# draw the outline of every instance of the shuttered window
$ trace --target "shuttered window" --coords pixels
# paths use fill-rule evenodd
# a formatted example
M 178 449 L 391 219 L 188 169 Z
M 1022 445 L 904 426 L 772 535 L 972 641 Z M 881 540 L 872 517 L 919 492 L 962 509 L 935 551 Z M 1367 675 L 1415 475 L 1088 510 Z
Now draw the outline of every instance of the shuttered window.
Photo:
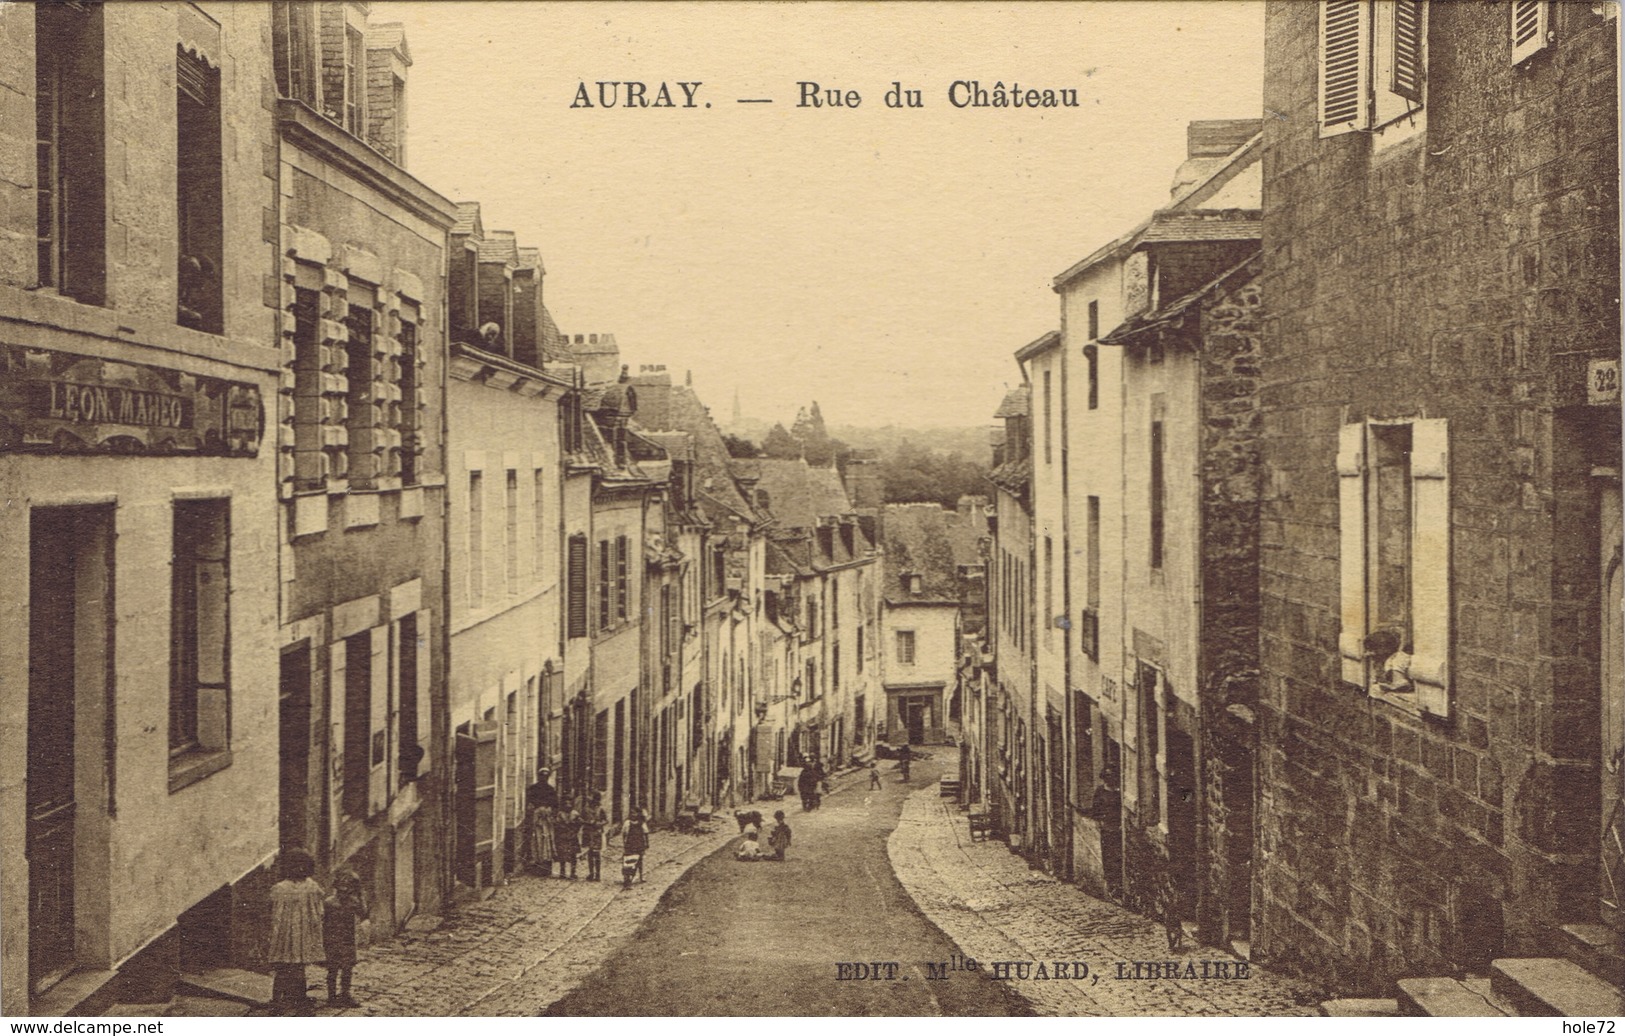
M 568 636 L 573 639 L 587 636 L 587 617 L 588 597 L 587 578 L 588 572 L 587 541 L 584 535 L 574 535 L 569 538 L 567 583 L 568 601 Z
M 612 570 L 611 541 L 602 539 L 598 544 L 598 628 L 602 630 L 609 627 L 612 614 L 612 593 L 611 574 Z
M 1421 418 L 1407 423 L 1352 423 L 1341 428 L 1337 467 L 1339 479 L 1340 669 L 1342 680 L 1402 706 L 1440 717 L 1449 716 L 1450 598 L 1451 537 L 1449 491 L 1449 451 L 1447 421 Z M 1366 636 L 1380 632 L 1393 633 L 1410 659 L 1408 675 L 1411 689 L 1403 694 L 1381 694 L 1376 686 L 1385 659 L 1367 655 Z
M 1550 3 L 1546 0 L 1514 0 L 1510 5 L 1511 59 L 1514 64 L 1523 61 L 1546 46 L 1550 29 Z
M 617 621 L 626 621 L 629 616 L 629 538 L 623 535 L 616 538 L 615 545 L 615 617 Z
M 1370 5 L 1368 0 L 1328 0 L 1320 6 L 1319 116 L 1322 137 L 1368 128 L 1369 124 Z
M 1393 7 L 1392 62 L 1389 90 L 1413 102 L 1422 101 L 1422 82 L 1425 72 L 1423 30 L 1423 0 L 1395 0 Z

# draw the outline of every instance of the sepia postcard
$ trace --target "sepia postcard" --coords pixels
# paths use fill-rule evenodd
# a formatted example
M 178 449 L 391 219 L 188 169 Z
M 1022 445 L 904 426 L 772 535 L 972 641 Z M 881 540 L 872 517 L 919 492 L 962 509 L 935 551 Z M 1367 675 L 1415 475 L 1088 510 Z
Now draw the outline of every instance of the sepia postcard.
M 1625 508 L 1621 507 L 1619 6 L 1609 0 L 950 3 L 158 2 L 0 2 L 0 846 L 0 1014 L 64 1019 L 27 1031 L 159 1034 L 172 1018 L 1083 1016 L 1564 1017 L 1564 1032 L 1612 1034 L 1625 976 Z

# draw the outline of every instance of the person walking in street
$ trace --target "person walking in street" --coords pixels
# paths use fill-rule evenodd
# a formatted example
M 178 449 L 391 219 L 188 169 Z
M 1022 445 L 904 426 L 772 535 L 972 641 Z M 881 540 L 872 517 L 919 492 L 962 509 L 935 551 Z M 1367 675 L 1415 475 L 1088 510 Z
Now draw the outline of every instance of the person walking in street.
M 1156 909 L 1163 922 L 1170 952 L 1181 950 L 1184 935 L 1179 900 L 1179 894 L 1171 875 L 1165 874 L 1159 886 L 1155 904 Z
M 582 818 L 576 809 L 568 807 L 554 823 L 554 839 L 555 857 L 558 863 L 560 879 L 565 878 L 568 868 L 568 878 L 573 881 L 576 877 L 577 860 L 580 852 L 580 837 L 582 825 Z
M 801 770 L 797 778 L 797 787 L 804 813 L 810 811 L 814 808 L 813 801 L 813 795 L 816 789 L 816 779 L 814 765 L 810 761 Z
M 900 762 L 901 778 L 902 782 L 908 782 L 910 778 L 910 766 L 912 754 L 909 747 L 906 745 L 900 750 Z
M 774 812 L 775 825 L 770 833 L 768 841 L 772 860 L 783 862 L 786 858 L 786 853 L 791 843 L 792 833 L 782 809 Z
M 601 857 L 604 846 L 605 830 L 608 820 L 598 798 L 595 794 L 588 802 L 582 817 L 581 840 L 586 853 L 588 870 L 587 880 L 601 881 Z
M 881 780 L 879 776 L 877 763 L 871 761 L 869 764 L 869 788 L 871 791 L 880 789 L 882 785 Z
M 323 941 L 327 974 L 327 1001 L 330 1006 L 355 1007 L 360 1006 L 351 996 L 352 972 L 357 959 L 359 923 L 367 918 L 368 914 L 362 882 L 352 869 L 344 866 L 334 875 L 332 892 L 324 902 Z
M 634 875 L 643 881 L 643 859 L 649 844 L 649 830 L 642 809 L 634 806 L 628 818 L 623 824 L 622 833 L 623 861 L 622 865 L 623 889 L 630 890 Z
M 323 926 L 324 896 L 321 886 L 314 879 L 314 857 L 301 847 L 290 847 L 283 852 L 279 867 L 283 878 L 270 889 L 270 943 L 267 958 L 273 969 L 272 1007 L 276 1014 L 311 1015 L 313 1011 L 306 984 L 306 966 L 323 960 L 325 955 Z

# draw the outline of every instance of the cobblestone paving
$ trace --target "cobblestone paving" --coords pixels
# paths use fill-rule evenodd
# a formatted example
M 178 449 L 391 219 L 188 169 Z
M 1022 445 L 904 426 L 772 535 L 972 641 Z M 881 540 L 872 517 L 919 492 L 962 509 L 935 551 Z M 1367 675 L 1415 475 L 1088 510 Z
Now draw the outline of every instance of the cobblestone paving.
M 1062 1016 L 1195 1015 L 1246 1016 L 1313 1015 L 1324 993 L 1309 984 L 1279 976 L 1251 964 L 1248 979 L 1120 979 L 1115 976 L 1118 961 L 1191 961 L 1199 973 L 1204 960 L 1234 960 L 1223 951 L 1200 946 L 1170 953 L 1162 924 L 1091 896 L 1040 871 L 1030 870 L 1025 861 L 997 840 L 971 842 L 965 816 L 930 787 L 910 795 L 887 849 L 896 876 L 927 917 L 957 944 L 965 956 L 980 961 L 1087 962 L 1090 979 L 1011 980 L 1009 984 L 1040 1014 Z
M 646 858 L 646 881 L 622 892 L 619 852 L 605 851 L 603 883 L 526 876 L 513 879 L 490 898 L 449 913 L 435 931 L 410 933 L 362 950 L 354 974 L 353 995 L 363 1006 L 343 1012 L 320 1006 L 317 1015 L 450 1016 L 534 1016 L 594 971 L 654 908 L 667 888 L 694 864 L 738 833 L 731 817 L 718 814 L 708 835 L 655 832 Z M 308 973 L 314 987 L 326 973 L 313 966 Z M 320 1005 L 326 991 L 312 991 Z

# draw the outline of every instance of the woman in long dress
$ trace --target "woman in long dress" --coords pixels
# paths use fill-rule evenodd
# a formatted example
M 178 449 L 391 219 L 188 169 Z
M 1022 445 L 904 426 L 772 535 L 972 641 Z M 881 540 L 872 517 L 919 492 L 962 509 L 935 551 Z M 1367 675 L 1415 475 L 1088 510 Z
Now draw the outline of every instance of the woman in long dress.
M 536 806 L 531 812 L 530 859 L 534 866 L 539 867 L 542 877 L 550 876 L 555 853 L 554 824 L 553 807 L 544 804 Z

